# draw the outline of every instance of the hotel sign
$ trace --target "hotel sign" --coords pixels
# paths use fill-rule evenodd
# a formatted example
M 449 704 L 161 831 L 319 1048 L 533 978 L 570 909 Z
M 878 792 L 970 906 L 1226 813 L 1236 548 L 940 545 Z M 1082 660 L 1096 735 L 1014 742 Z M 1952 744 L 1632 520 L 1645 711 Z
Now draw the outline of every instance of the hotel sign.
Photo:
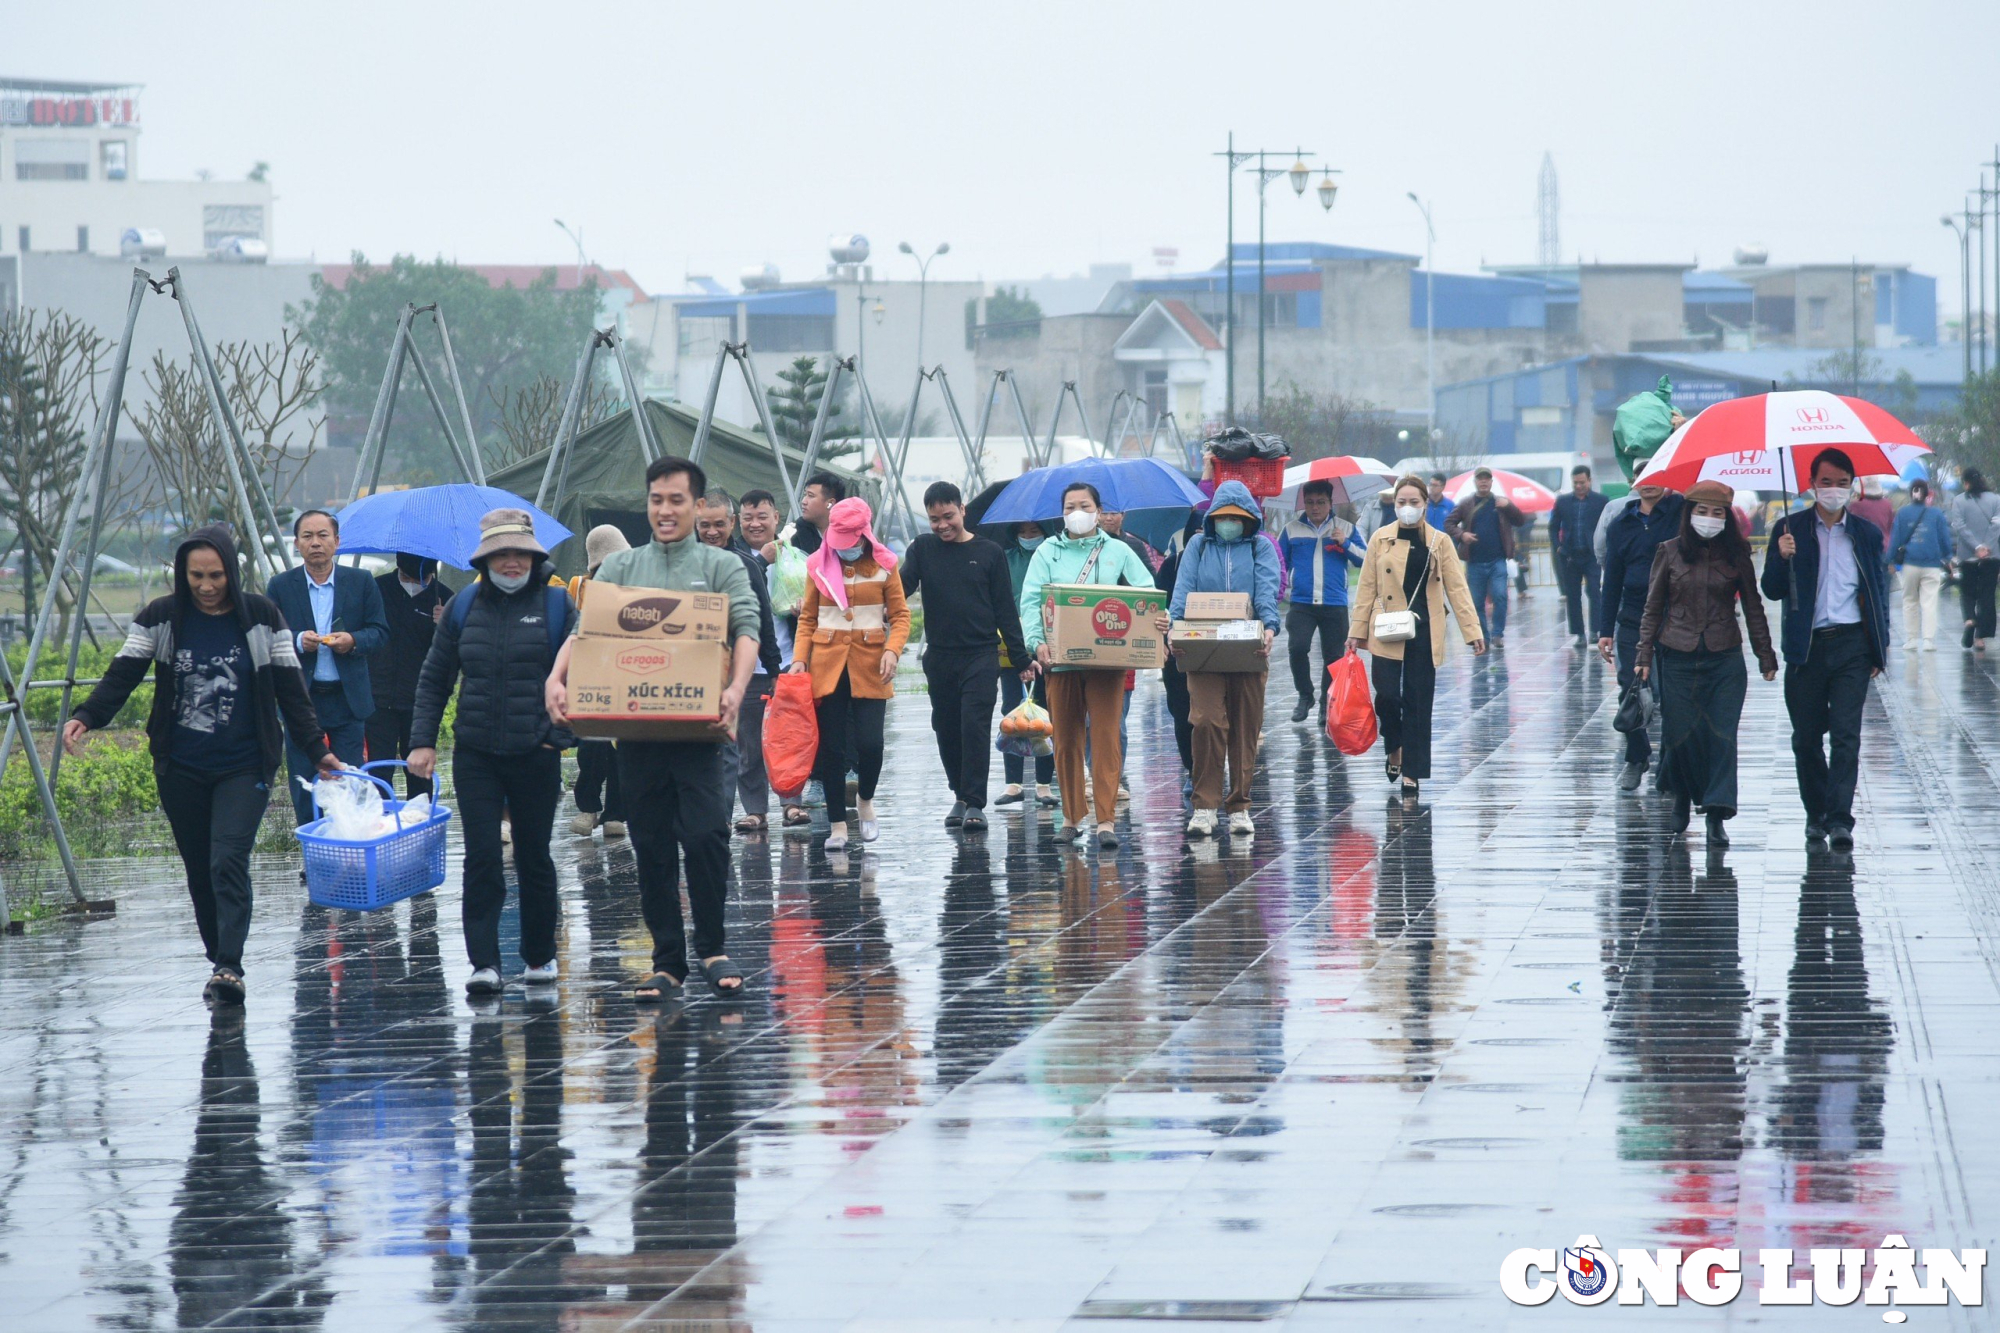
M 138 101 L 133 97 L 13 96 L 0 95 L 0 127 L 69 128 L 137 126 L 139 120 Z

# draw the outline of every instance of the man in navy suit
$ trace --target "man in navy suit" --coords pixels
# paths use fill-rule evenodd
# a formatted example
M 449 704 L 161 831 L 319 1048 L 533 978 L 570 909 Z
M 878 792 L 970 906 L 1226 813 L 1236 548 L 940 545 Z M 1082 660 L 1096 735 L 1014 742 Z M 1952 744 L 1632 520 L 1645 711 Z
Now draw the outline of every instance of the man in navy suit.
M 294 540 L 304 567 L 290 569 L 270 580 L 268 591 L 292 632 L 317 715 L 333 753 L 345 764 L 363 763 L 365 723 L 374 711 L 368 657 L 385 647 L 390 636 L 383 601 L 375 580 L 361 568 L 336 566 L 339 543 L 338 520 L 326 510 L 307 510 L 294 523 Z M 290 774 L 312 781 L 315 765 L 287 739 L 287 757 Z M 299 824 L 313 819 L 311 795 L 294 780 L 289 786 Z

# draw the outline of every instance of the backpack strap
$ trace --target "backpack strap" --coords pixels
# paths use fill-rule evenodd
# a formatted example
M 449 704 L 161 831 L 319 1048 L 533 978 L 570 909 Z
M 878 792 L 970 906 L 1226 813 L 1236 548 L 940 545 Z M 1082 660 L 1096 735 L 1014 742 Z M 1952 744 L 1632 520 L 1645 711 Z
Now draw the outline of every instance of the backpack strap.
M 551 663 L 559 655 L 565 635 L 564 631 L 570 599 L 566 588 L 550 583 L 545 590 L 545 614 Z M 476 581 L 454 595 L 448 607 L 448 615 L 455 633 L 462 635 L 470 613 L 477 586 Z
M 453 596 L 448 608 L 448 616 L 456 633 L 462 636 L 463 631 L 469 617 L 471 606 L 478 584 L 476 579 Z

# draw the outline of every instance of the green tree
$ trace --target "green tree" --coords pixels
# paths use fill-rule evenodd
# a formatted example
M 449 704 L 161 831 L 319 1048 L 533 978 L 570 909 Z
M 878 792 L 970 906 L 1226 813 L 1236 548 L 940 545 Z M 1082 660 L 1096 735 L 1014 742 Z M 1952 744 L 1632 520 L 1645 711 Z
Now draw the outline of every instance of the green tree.
M 800 356 L 777 375 L 781 385 L 765 388 L 774 428 L 784 442 L 802 451 L 809 443 L 828 379 L 828 374 L 819 370 L 816 356 Z M 827 428 L 819 453 L 820 460 L 827 461 L 858 452 L 859 441 L 849 436 L 843 406 L 837 400 L 829 410 Z
M 1965 380 L 1958 403 L 1922 428 L 1921 434 L 1941 456 L 1960 467 L 1977 467 L 1990 478 L 2000 475 L 2000 368 L 1984 372 L 1976 372 Z
M 1011 338 L 1031 336 L 1036 332 L 1031 323 L 1042 319 L 1043 311 L 1038 302 L 1026 293 L 1025 288 L 1000 286 L 986 299 L 986 336 L 990 338 Z M 965 302 L 965 324 L 969 346 L 975 328 L 979 326 L 977 298 Z
M 438 304 L 445 315 L 477 431 L 490 456 L 501 444 L 499 419 L 512 391 L 549 377 L 566 384 L 597 315 L 600 294 L 593 281 L 570 291 L 558 291 L 552 266 L 525 287 L 493 287 L 476 271 L 439 258 L 428 262 L 397 255 L 385 266 L 372 265 L 357 252 L 347 281 L 338 289 L 316 275 L 308 302 L 286 314 L 321 359 L 329 437 L 358 442 L 365 430 L 386 365 L 396 326 L 407 303 Z M 390 432 L 385 480 L 416 483 L 458 480 L 458 471 L 411 369 L 406 367 Z M 443 377 L 442 360 L 430 321 L 420 316 L 412 331 L 435 378 Z M 456 411 L 447 388 L 439 383 L 448 411 Z

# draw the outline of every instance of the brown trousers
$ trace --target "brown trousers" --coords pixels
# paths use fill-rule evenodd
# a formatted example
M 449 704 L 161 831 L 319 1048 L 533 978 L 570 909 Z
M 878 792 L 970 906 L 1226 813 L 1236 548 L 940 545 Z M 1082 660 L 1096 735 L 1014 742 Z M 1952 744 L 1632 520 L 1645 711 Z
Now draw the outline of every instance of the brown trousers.
M 1230 781 L 1225 804 L 1229 814 L 1250 808 L 1250 791 L 1264 715 L 1267 673 L 1262 672 L 1190 673 L 1186 676 L 1189 695 L 1189 720 L 1192 733 L 1193 806 L 1197 809 L 1219 809 L 1225 807 L 1224 772 L 1226 764 Z
M 1049 672 L 1047 692 L 1057 779 L 1060 786 L 1064 823 L 1081 826 L 1088 812 L 1084 803 L 1086 734 L 1091 756 L 1090 777 L 1097 824 L 1113 823 L 1122 761 L 1119 727 L 1123 704 L 1123 669 L 1079 669 Z

